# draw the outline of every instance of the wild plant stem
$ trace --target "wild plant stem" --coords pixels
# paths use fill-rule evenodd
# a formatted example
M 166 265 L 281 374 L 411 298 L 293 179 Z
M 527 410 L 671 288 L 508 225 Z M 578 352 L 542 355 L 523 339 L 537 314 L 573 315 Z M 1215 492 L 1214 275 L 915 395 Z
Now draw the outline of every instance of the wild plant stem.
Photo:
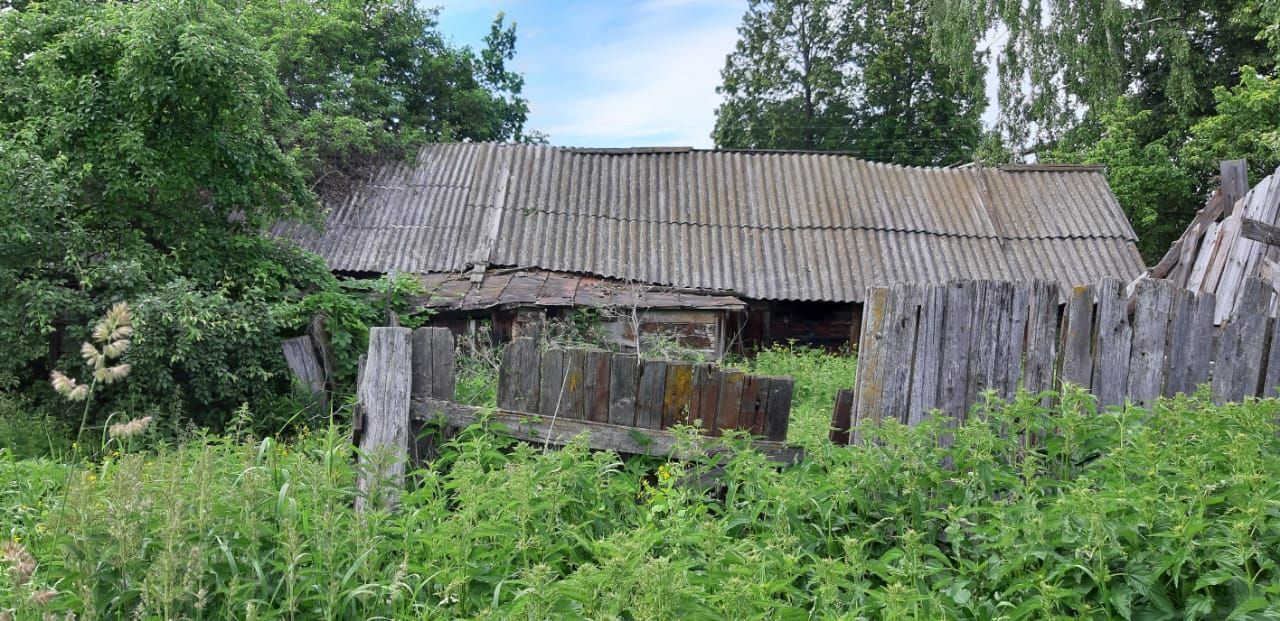
M 76 437 L 76 443 L 77 449 L 80 445 L 81 439 L 88 420 L 89 411 L 96 388 L 97 379 L 96 375 L 91 381 L 88 392 L 85 398 L 85 404 L 80 425 Z

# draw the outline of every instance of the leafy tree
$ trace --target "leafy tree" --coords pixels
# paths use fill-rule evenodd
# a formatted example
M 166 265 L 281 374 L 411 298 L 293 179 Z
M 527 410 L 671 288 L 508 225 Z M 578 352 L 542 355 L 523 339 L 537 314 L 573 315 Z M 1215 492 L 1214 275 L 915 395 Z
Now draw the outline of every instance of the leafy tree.
M 794 0 L 774 1 L 756 0 L 750 4 L 739 30 L 741 38 L 722 71 L 724 102 L 718 110 L 714 139 L 720 147 L 851 151 L 872 159 L 909 164 L 949 163 L 968 157 L 981 138 L 980 114 L 985 106 L 980 52 L 976 48 L 976 35 L 968 37 L 969 65 L 941 63 L 933 52 L 928 27 L 929 2 L 922 0 Z

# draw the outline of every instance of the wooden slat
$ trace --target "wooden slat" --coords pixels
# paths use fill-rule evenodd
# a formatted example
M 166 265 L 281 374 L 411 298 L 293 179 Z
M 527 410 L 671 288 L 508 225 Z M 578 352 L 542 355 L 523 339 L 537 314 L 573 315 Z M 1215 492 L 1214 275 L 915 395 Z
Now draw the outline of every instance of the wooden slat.
M 887 288 L 870 288 L 866 295 L 859 348 L 858 369 L 856 374 L 857 390 L 856 409 L 859 420 L 878 420 L 883 409 L 884 383 L 888 365 L 887 353 L 892 304 L 892 291 Z
M 958 282 L 946 285 L 946 294 L 943 345 L 943 358 L 941 366 L 941 380 L 939 400 L 939 409 L 957 421 L 962 421 L 968 408 L 967 394 L 970 352 L 969 348 L 970 332 L 973 328 L 975 304 L 978 290 L 974 282 Z
M 636 425 L 636 410 L 637 390 L 640 378 L 640 363 L 638 357 L 634 355 L 615 354 L 611 357 L 609 370 L 610 374 L 608 420 L 610 424 L 627 426 Z
M 763 435 L 770 441 L 785 441 L 788 429 L 790 409 L 794 387 L 792 379 L 783 377 L 770 378 L 768 398 L 764 408 Z
M 662 429 L 666 429 L 676 425 L 689 423 L 688 416 L 693 393 L 693 364 L 681 362 L 669 362 L 667 367 L 666 384 L 663 397 L 662 414 Z
M 1173 325 L 1171 329 L 1169 350 L 1170 354 L 1169 375 L 1164 392 L 1167 397 L 1178 393 L 1191 394 L 1202 384 L 1209 381 L 1214 332 L 1213 315 L 1215 304 L 1214 295 L 1206 293 L 1195 295 L 1188 292 L 1181 308 L 1173 318 Z
M 540 363 L 540 355 L 537 342 L 531 337 L 520 337 L 513 340 L 505 346 L 499 371 L 498 402 L 499 407 L 507 410 L 527 412 L 537 412 L 539 405 Z
M 577 348 L 566 349 L 563 394 L 561 401 L 560 416 L 578 420 L 586 420 L 586 363 L 587 351 Z
M 1184 287 L 1194 292 L 1203 292 L 1204 280 L 1213 251 L 1217 243 L 1220 227 L 1219 222 L 1210 222 L 1206 227 L 1201 243 L 1194 258 L 1191 270 Z
M 364 413 L 365 421 L 359 446 L 363 460 L 371 457 L 377 461 L 365 464 L 358 470 L 356 509 L 361 512 L 370 501 L 390 508 L 396 506 L 399 490 L 403 485 L 408 444 L 409 414 L 412 386 L 411 370 L 412 356 L 411 331 L 405 328 L 374 327 L 370 329 L 368 353 L 364 377 L 357 389 L 358 401 Z
M 910 383 L 910 402 L 908 407 L 906 423 L 910 425 L 919 424 L 927 414 L 939 406 L 940 401 L 944 339 L 944 328 L 947 288 L 943 286 L 931 286 L 923 288 L 913 356 L 914 361 Z M 842 423 L 847 430 L 849 412 L 840 412 L 839 397 L 837 403 L 837 416 L 843 416 Z M 846 440 L 840 444 L 847 444 L 847 432 Z
M 431 396 L 443 399 L 453 399 L 455 395 L 456 382 L 455 348 L 453 336 L 449 329 L 441 327 L 427 328 L 430 332 L 432 354 L 431 359 L 432 370 L 431 375 Z
M 740 429 L 739 417 L 746 374 L 739 369 L 725 369 L 719 373 L 720 384 L 714 428 L 717 435 L 728 429 Z
M 675 452 L 678 441 L 677 435 L 667 431 L 619 426 L 591 421 L 549 417 L 532 414 L 500 410 L 485 412 L 481 408 L 432 399 L 412 402 L 413 419 L 426 420 L 442 415 L 451 427 L 466 427 L 486 417 L 489 421 L 502 424 L 513 438 L 527 442 L 560 446 L 567 444 L 580 435 L 586 434 L 589 447 L 596 450 L 611 450 L 619 453 L 658 456 L 669 456 L 676 459 L 689 459 L 696 455 Z M 797 464 L 804 456 L 803 449 L 769 441 L 754 441 L 751 446 L 772 461 L 787 464 Z
M 1269 286 L 1259 279 L 1247 279 L 1240 287 L 1238 312 L 1224 328 L 1214 366 L 1213 391 L 1218 402 L 1237 401 L 1260 394 L 1263 380 L 1262 374 L 1266 361 L 1266 329 L 1270 321 L 1265 312 L 1269 309 L 1271 291 Z
M 1193 391 L 1194 385 L 1189 391 L 1187 384 L 1189 347 L 1184 346 L 1196 309 L 1195 296 L 1192 292 L 1175 286 L 1171 291 L 1170 302 L 1168 336 L 1166 340 L 1166 374 L 1161 394 L 1167 398 L 1180 392 L 1187 393 Z
M 1003 346 L 997 359 L 996 388 L 1002 398 L 1011 399 L 1015 396 L 1020 383 L 1026 344 L 1026 332 L 1032 291 L 1037 283 L 1031 282 L 1018 282 L 1013 285 L 1005 315 L 1007 319 L 1003 321 L 1000 341 Z
M 702 364 L 695 367 L 693 386 L 693 396 L 690 417 L 690 421 L 700 421 L 703 431 L 708 434 L 714 434 L 715 428 L 715 421 L 718 410 L 718 403 L 720 384 L 720 372 L 714 365 Z
M 589 421 L 609 423 L 611 372 L 611 353 L 604 351 L 593 350 L 587 352 L 585 363 L 585 390 L 584 394 L 586 401 L 585 416 Z
M 1165 358 L 1170 318 L 1170 310 L 1173 300 L 1173 287 L 1167 281 L 1147 280 L 1142 283 L 1135 295 L 1137 301 L 1133 323 L 1133 338 L 1131 346 L 1126 397 L 1140 407 L 1148 407 L 1162 394 L 1166 370 Z
M 562 405 L 565 380 L 566 350 L 559 348 L 548 348 L 541 353 L 539 402 L 538 413 L 547 416 L 556 416 Z
M 305 335 L 282 341 L 282 350 L 288 367 L 296 379 L 312 394 L 324 393 L 326 381 L 322 364 L 313 347 L 311 337 Z
M 1280 246 L 1280 227 L 1269 224 L 1256 220 L 1246 218 L 1242 224 L 1241 233 L 1242 237 L 1267 245 Z
M 1000 335 L 1004 325 L 1007 324 L 1008 297 L 1011 293 L 1006 283 L 991 281 L 978 282 L 973 326 L 969 333 L 970 362 L 968 382 L 966 389 L 966 416 L 973 405 L 980 402 L 982 392 L 989 388 L 994 388 L 998 358 L 1000 354 Z
M 666 361 L 644 360 L 641 366 L 640 375 L 635 406 L 635 426 L 640 428 L 653 429 L 659 429 L 662 423 L 663 401 L 666 383 L 667 365 Z
M 1094 367 L 1092 379 L 1092 389 L 1101 407 L 1123 404 L 1128 380 L 1128 369 L 1132 340 L 1132 331 L 1127 315 L 1127 301 L 1123 294 L 1124 285 L 1115 279 L 1104 279 L 1098 286 L 1096 293 L 1098 302 L 1097 319 L 1097 336 L 1094 348 Z
M 842 389 L 838 391 L 832 419 L 832 423 L 829 438 L 832 443 L 839 446 L 850 444 L 852 419 L 851 419 L 854 396 L 854 391 L 850 389 Z
M 747 375 L 744 380 L 739 412 L 738 427 L 747 430 L 753 435 L 758 436 L 763 433 L 763 406 L 767 398 L 768 390 L 768 378 Z
M 1033 394 L 1054 388 L 1055 368 L 1057 357 L 1059 314 L 1058 293 L 1056 285 L 1039 281 L 1032 291 L 1028 304 L 1028 314 L 1026 355 L 1022 377 L 1022 387 Z
M 884 343 L 885 351 L 881 401 L 878 415 L 881 420 L 890 419 L 905 423 L 908 417 L 908 409 L 910 398 L 910 385 L 919 306 L 921 302 L 921 288 L 913 285 L 902 285 L 893 289 L 887 333 Z
M 1280 319 L 1274 319 L 1270 322 L 1270 341 L 1265 370 L 1263 375 L 1262 392 L 1261 396 L 1268 398 L 1280 397 Z

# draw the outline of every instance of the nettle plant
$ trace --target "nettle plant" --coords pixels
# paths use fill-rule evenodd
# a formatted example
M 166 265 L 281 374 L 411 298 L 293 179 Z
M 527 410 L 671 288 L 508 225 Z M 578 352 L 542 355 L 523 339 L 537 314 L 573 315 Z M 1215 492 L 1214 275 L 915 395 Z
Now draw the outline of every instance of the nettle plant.
M 80 353 L 90 373 L 89 383 L 83 383 L 57 370 L 51 371 L 51 382 L 55 391 L 71 401 L 85 403 L 81 421 L 77 435 L 78 443 L 87 424 L 92 399 L 99 384 L 107 385 L 121 380 L 128 376 L 131 368 L 129 364 L 119 361 L 132 344 L 130 338 L 133 333 L 131 313 L 127 302 L 118 302 L 95 324 L 90 340 L 82 343 Z

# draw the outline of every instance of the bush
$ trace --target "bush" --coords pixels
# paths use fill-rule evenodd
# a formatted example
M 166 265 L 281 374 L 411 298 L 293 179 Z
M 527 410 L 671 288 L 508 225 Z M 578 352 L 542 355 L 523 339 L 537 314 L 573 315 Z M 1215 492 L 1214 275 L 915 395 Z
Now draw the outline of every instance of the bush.
M 0 607 L 54 613 L 74 610 L 82 617 L 363 619 L 367 618 L 856 619 L 1270 618 L 1280 611 L 1280 451 L 1275 400 L 1214 407 L 1204 395 L 1159 402 L 1151 414 L 1140 410 L 1094 411 L 1090 396 L 1072 391 L 1052 410 L 1026 394 L 1013 403 L 990 402 L 959 429 L 934 421 L 912 429 L 893 424 L 867 431 L 866 447 L 813 446 L 802 464 L 780 469 L 732 438 L 717 490 L 681 484 L 717 466 L 712 459 L 664 462 L 589 451 L 580 442 L 558 451 L 511 444 L 481 426 L 463 431 L 419 477 L 420 486 L 402 495 L 399 511 L 353 514 L 353 472 L 345 431 L 336 428 L 289 444 L 203 437 L 155 454 L 128 454 L 70 468 L 0 456 L 0 512 L 17 517 L 6 528 L 40 564 L 33 584 L 64 592 L 38 611 L 0 578 Z

